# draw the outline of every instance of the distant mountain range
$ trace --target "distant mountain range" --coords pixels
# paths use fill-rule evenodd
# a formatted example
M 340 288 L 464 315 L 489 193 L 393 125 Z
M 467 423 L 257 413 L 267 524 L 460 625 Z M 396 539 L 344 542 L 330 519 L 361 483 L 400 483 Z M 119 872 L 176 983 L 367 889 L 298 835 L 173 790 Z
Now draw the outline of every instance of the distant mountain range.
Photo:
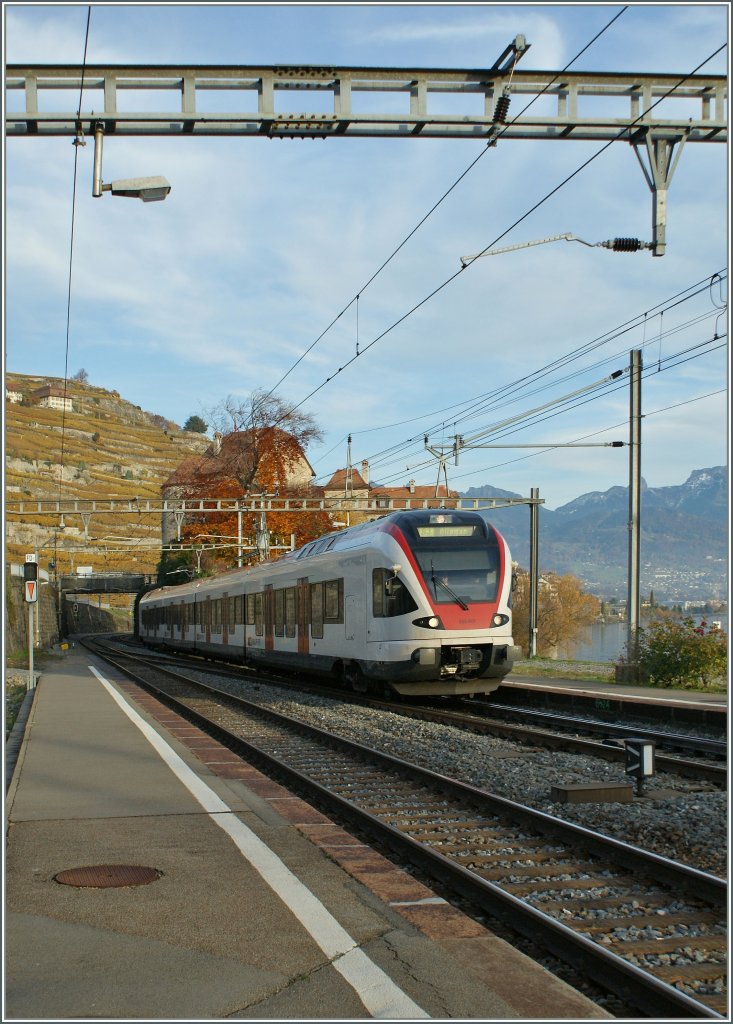
M 725 599 L 727 592 L 728 562 L 728 490 L 727 467 L 721 466 L 693 471 L 684 485 L 650 488 L 642 481 L 641 512 L 641 584 L 644 597 L 651 589 L 659 601 Z M 603 492 L 588 492 L 554 511 L 540 507 L 540 570 L 577 575 L 594 594 L 603 597 L 622 597 L 626 595 L 628 556 L 628 488 L 617 486 Z M 507 539 L 514 559 L 525 568 L 529 561 L 529 507 L 516 506 L 493 510 L 485 515 Z M 522 495 L 486 485 L 463 492 L 465 498 L 516 498 Z

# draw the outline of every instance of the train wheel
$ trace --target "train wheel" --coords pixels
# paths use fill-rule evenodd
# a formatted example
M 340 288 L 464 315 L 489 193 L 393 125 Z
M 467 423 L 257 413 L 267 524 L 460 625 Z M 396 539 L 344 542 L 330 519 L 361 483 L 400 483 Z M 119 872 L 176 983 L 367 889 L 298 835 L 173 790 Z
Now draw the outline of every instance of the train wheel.
M 368 688 L 368 681 L 363 675 L 359 666 L 353 663 L 344 664 L 343 673 L 344 679 L 348 686 L 356 693 L 366 693 Z

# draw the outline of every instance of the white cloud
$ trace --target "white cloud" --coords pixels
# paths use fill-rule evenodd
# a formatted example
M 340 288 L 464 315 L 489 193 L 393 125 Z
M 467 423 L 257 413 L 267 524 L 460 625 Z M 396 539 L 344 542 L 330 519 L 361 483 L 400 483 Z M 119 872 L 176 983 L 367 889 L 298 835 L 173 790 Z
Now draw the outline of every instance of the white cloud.
M 106 139 L 104 179 L 163 172 L 174 188 L 162 205 L 91 196 L 92 145 L 79 152 L 70 342 L 72 365 L 84 365 L 94 381 L 178 422 L 230 394 L 274 385 L 358 292 L 361 351 L 459 269 L 459 258 L 491 243 L 595 150 L 589 143 L 502 143 L 486 152 L 475 142 L 341 140 L 280 142 L 257 139 Z M 345 461 L 344 435 L 353 431 L 355 461 L 415 436 L 388 471 L 400 477 L 424 458 L 421 430 L 434 426 L 438 438 L 463 430 L 456 410 L 466 399 L 515 382 L 710 274 L 726 262 L 726 181 L 724 146 L 687 144 L 668 195 L 668 254 L 660 261 L 645 253 L 619 255 L 562 241 L 480 260 L 343 370 L 356 351 L 356 308 L 353 304 L 284 382 L 283 397 L 296 401 L 319 389 L 306 406 L 326 430 L 318 472 L 329 472 Z M 223 59 L 222 27 L 248 26 L 248 52 L 273 52 L 266 26 L 291 26 L 281 42 L 308 57 L 326 46 L 379 62 L 447 66 L 489 64 L 518 31 L 533 44 L 522 65 L 560 67 L 611 15 L 601 7 L 494 8 L 489 5 L 283 9 L 185 7 L 174 27 L 167 8 L 112 7 L 92 10 L 91 60 L 166 59 L 196 23 L 201 31 L 189 44 L 202 63 Z M 73 150 L 69 139 L 7 140 L 8 368 L 41 373 L 56 370 L 62 351 L 70 237 Z M 650 238 L 652 199 L 630 147 L 613 147 L 497 242 L 504 246 L 570 231 L 592 242 L 619 235 Z M 521 492 L 539 484 L 552 508 L 584 491 L 626 482 L 625 453 L 578 449 L 571 454 L 482 451 L 461 458 L 461 487 L 488 482 Z M 583 65 L 628 68 L 664 53 L 664 65 L 681 67 L 709 44 L 720 23 L 708 17 L 679 37 L 683 8 L 629 10 L 584 59 Z M 725 457 L 726 421 L 722 404 L 712 401 L 648 419 L 643 471 L 658 486 Z M 76 60 L 86 8 L 8 10 L 10 61 Z M 568 373 L 608 355 L 616 360 L 544 390 L 494 407 L 464 424 L 471 431 L 561 394 L 626 362 L 643 335 L 636 330 L 568 368 Z M 651 378 L 644 396 L 651 410 L 715 388 L 727 373 L 721 353 Z M 553 441 L 579 437 L 627 420 L 629 399 L 624 389 L 524 434 Z M 480 151 L 482 159 L 367 289 L 372 274 Z M 663 346 L 666 354 L 700 336 L 693 328 Z M 430 467 L 418 480 L 432 483 L 436 470 Z

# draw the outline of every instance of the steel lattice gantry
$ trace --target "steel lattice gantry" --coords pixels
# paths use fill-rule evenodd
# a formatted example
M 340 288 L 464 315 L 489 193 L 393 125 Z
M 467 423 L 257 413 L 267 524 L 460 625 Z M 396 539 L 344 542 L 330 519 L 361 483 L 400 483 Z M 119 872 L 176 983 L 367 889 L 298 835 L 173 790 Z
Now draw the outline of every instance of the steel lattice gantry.
M 656 137 L 673 143 L 683 136 L 689 141 L 727 141 L 727 84 L 725 75 L 698 75 L 528 71 L 508 67 L 485 70 L 247 66 L 85 66 L 80 66 L 11 64 L 6 68 L 6 132 L 8 136 L 92 134 L 94 123 L 102 122 L 106 134 L 145 136 L 235 135 L 276 138 L 377 137 L 490 138 L 498 132 L 508 139 L 555 139 L 610 140 L 621 136 L 626 141 L 653 128 Z M 542 98 L 506 124 L 494 121 L 497 102 L 504 95 L 525 101 Z
M 684 142 L 727 142 L 727 81 L 724 75 L 649 74 L 531 71 L 518 71 L 517 64 L 529 47 L 519 35 L 491 68 L 470 70 L 373 68 L 306 66 L 123 66 L 9 65 L 6 70 L 6 135 L 12 137 L 73 135 L 81 143 L 86 135 L 165 136 L 232 136 L 278 138 L 438 138 L 483 140 L 492 145 L 499 139 L 621 141 L 632 144 L 653 197 L 653 254 L 660 257 L 665 252 L 667 192 Z M 523 110 L 508 118 L 510 99 L 520 99 Z

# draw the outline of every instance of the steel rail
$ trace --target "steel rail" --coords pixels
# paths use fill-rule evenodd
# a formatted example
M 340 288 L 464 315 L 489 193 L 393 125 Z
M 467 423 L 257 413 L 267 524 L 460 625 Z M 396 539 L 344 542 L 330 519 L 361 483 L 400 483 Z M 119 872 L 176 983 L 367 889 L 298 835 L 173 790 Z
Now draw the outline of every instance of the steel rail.
M 389 824 L 283 762 L 264 749 L 218 725 L 106 653 L 102 656 L 182 715 L 221 740 L 229 748 L 246 755 L 338 812 L 443 883 L 447 881 L 456 891 L 533 941 L 542 940 L 542 944 L 557 956 L 603 980 L 604 985 L 653 1016 L 723 1019 L 721 1014 L 526 903 Z M 336 748 L 372 763 L 377 763 L 447 794 L 458 796 L 470 806 L 500 815 L 564 842 L 573 842 L 632 870 L 639 870 L 677 889 L 682 889 L 719 907 L 726 907 L 727 884 L 721 879 L 540 812 L 338 736 L 217 689 L 183 677 L 184 684 L 213 694 L 262 719 L 277 723 L 332 749 Z M 179 673 L 153 665 L 154 670 L 181 683 Z M 119 655 L 123 660 L 141 662 L 146 660 L 135 655 Z
M 612 762 L 624 762 L 626 749 L 619 745 L 516 724 L 512 725 L 477 716 L 475 712 L 456 712 L 444 709 L 395 703 L 341 690 L 334 692 L 315 682 L 304 687 L 339 699 L 374 707 L 384 707 L 401 716 L 442 723 L 470 731 L 505 737 L 519 742 L 536 743 L 554 749 L 575 752 Z M 659 770 L 708 781 L 724 786 L 727 780 L 727 765 L 701 762 L 655 752 L 655 765 Z M 225 664 L 213 668 L 210 662 L 200 666 L 201 670 L 226 675 L 241 679 L 244 670 L 251 677 L 273 684 L 304 689 L 302 684 L 295 685 L 292 680 L 277 676 L 264 676 L 255 669 L 246 670 Z M 647 732 L 632 727 L 626 728 L 619 726 L 608 729 L 619 736 L 646 736 Z M 727 745 L 709 739 L 707 750 L 724 755 Z M 540 717 L 552 719 L 552 713 L 540 712 Z M 603 723 L 591 723 L 590 726 L 598 725 L 598 731 L 603 731 Z M 493 705 L 487 702 L 484 706 L 491 713 Z M 582 726 L 585 721 L 568 719 Z M 566 720 L 564 716 L 558 716 L 563 724 Z M 519 713 L 513 708 L 507 708 L 513 713 Z M 681 742 L 686 737 L 677 737 Z M 537 713 L 530 712 L 528 718 Z
M 606 742 L 570 735 L 564 732 L 553 732 L 546 729 L 496 721 L 463 712 L 454 712 L 437 709 L 405 707 L 401 706 L 398 711 L 406 716 L 453 725 L 465 729 L 513 739 L 519 742 L 534 743 L 553 749 L 576 752 L 613 762 L 624 762 L 626 755 L 624 746 L 615 740 Z M 655 767 L 659 770 L 695 778 L 702 778 L 724 786 L 727 778 L 727 765 L 701 762 L 655 752 Z M 628 737 L 643 735 L 632 727 L 619 729 L 619 734 Z
M 624 737 L 630 735 L 630 727 L 635 736 L 655 741 L 658 746 L 667 746 L 725 757 L 727 750 L 727 741 L 684 734 L 662 732 L 645 725 L 627 727 L 597 720 L 589 720 L 566 715 L 562 712 L 556 712 L 521 708 L 510 705 L 504 705 L 486 702 L 485 707 L 490 714 L 499 713 L 507 717 L 515 716 L 523 720 L 534 720 L 551 723 L 558 722 L 581 731 L 600 733 L 610 736 Z

